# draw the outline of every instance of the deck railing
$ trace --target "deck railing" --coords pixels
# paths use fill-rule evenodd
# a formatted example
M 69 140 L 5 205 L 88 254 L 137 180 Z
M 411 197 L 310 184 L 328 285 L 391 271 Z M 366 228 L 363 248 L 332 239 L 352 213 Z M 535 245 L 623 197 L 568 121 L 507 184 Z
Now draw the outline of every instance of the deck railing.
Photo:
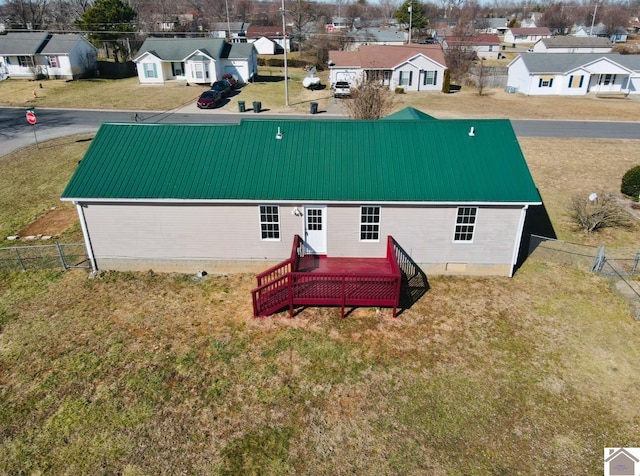
M 402 281 L 394 239 L 389 237 L 387 245 L 387 259 L 393 271 L 378 274 L 330 273 L 309 272 L 304 270 L 311 270 L 316 256 L 305 253 L 305 242 L 296 234 L 290 258 L 257 275 L 258 286 L 252 292 L 255 317 L 265 316 L 288 307 L 291 317 L 295 306 L 340 306 L 344 317 L 345 306 L 369 306 L 392 307 L 394 318 L 399 304 Z

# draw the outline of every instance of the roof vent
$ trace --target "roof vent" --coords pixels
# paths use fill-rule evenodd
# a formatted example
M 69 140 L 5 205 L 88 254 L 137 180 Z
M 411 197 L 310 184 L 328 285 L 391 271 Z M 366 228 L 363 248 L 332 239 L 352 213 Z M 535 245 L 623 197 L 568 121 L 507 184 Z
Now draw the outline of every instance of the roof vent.
M 470 130 L 468 134 L 470 137 L 474 137 L 475 135 L 475 128 L 472 126 L 470 129 Z
M 277 140 L 281 140 L 283 136 L 283 134 L 281 132 L 280 127 L 278 127 L 278 131 L 275 137 Z

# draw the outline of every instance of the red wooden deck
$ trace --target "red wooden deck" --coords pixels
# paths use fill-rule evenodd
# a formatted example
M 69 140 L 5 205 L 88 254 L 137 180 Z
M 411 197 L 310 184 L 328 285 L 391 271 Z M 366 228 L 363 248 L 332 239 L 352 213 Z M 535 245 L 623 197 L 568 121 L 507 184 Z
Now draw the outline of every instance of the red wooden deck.
M 292 317 L 295 306 L 341 306 L 343 318 L 345 307 L 365 306 L 392 307 L 394 318 L 400 297 L 401 275 L 393 243 L 393 238 L 389 237 L 386 258 L 331 258 L 324 256 L 306 255 L 304 241 L 296 235 L 290 258 L 262 273 L 257 276 L 258 287 L 252 291 L 255 317 L 266 316 L 288 308 Z

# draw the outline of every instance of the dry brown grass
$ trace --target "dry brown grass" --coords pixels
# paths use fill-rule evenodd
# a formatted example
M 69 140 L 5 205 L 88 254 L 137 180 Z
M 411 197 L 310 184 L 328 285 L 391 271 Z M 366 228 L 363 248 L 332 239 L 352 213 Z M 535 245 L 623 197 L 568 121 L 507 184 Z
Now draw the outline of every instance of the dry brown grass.
M 640 377 L 636 369 L 640 356 L 640 326 L 630 318 L 627 303 L 601 278 L 581 269 L 545 261 L 534 254 L 512 278 L 429 277 L 430 291 L 412 307 L 393 320 L 389 310 L 357 309 L 342 321 L 338 309 L 306 309 L 291 320 L 284 314 L 253 320 L 249 290 L 256 284 L 253 275 L 208 276 L 203 279 L 183 275 L 144 273 L 104 273 L 92 280 L 83 271 L 0 274 L 0 460 L 0 474 L 57 474 L 429 474 L 564 474 L 569 466 L 575 474 L 600 474 L 604 446 L 639 446 Z M 521 139 L 521 145 L 559 236 L 572 241 L 640 249 L 639 231 L 609 230 L 590 237 L 574 230 L 567 218 L 567 199 L 576 191 L 599 188 L 616 193 L 623 172 L 637 163 L 638 140 Z M 3 204 L 0 223 L 13 229 L 28 225 L 54 202 L 87 145 L 66 138 L 43 150 L 55 155 L 55 161 L 30 148 L 3 159 L 3 197 L 23 194 L 20 199 Z M 30 185 L 19 182 L 21 166 L 37 172 L 38 161 L 43 169 Z

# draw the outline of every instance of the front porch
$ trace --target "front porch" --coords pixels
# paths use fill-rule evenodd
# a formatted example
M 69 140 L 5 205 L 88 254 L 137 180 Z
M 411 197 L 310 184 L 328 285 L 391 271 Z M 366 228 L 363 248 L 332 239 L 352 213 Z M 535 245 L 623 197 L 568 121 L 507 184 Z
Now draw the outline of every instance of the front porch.
M 296 234 L 290 258 L 258 275 L 257 286 L 252 292 L 254 312 L 254 317 L 267 316 L 288 308 L 291 318 L 296 307 L 313 306 L 341 307 L 341 316 L 345 317 L 345 307 L 392 307 L 395 318 L 401 302 L 402 285 L 406 284 L 406 295 L 411 299 L 421 296 L 428 288 L 426 277 L 399 246 L 392 237 L 388 237 L 386 258 L 361 258 L 339 257 L 333 258 L 306 253 L 308 249 L 304 241 Z M 416 277 L 420 278 L 418 287 L 413 286 L 414 292 L 410 292 L 411 282 L 416 282 Z M 415 293 L 418 288 L 423 291 Z

